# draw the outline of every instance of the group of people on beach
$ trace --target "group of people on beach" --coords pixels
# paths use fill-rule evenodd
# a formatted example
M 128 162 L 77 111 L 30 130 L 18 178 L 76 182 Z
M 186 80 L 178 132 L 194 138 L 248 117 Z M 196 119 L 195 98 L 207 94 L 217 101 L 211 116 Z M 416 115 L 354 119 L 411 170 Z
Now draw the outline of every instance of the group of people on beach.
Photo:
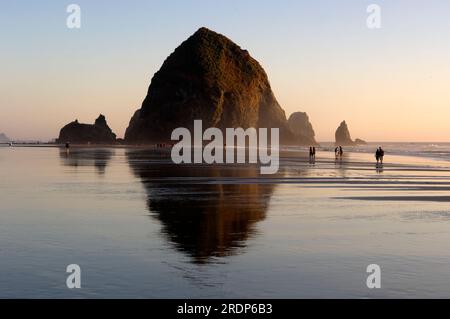
M 385 153 L 383 149 L 381 148 L 383 147 L 379 147 L 379 149 L 378 147 L 375 153 L 375 157 L 377 162 L 377 165 L 381 163 L 382 165 L 383 163 L 384 155 Z
M 316 148 L 313 146 L 312 145 L 309 149 L 309 156 L 310 160 L 315 160 L 316 152 Z
M 342 160 L 343 154 L 343 150 L 342 146 L 337 146 L 335 149 L 335 155 L 336 159 L 339 158 L 341 158 Z
M 377 167 L 380 163 L 382 165 L 383 163 L 385 152 L 382 148 L 382 146 L 378 147 L 375 153 L 375 157 L 377 162 Z M 315 146 L 310 146 L 309 149 L 309 158 L 311 162 L 315 162 L 316 156 L 316 150 Z M 334 149 L 336 159 L 342 159 L 343 157 L 343 150 L 342 146 L 336 146 L 335 151 Z M 65 145 L 66 152 L 69 152 L 70 146 L 69 142 L 68 141 Z M 166 144 L 157 144 L 157 148 L 162 148 L 166 147 Z M 10 146 L 12 146 L 12 143 L 10 143 Z
M 309 149 L 309 157 L 310 161 L 315 161 L 316 157 L 316 150 L 315 146 L 310 146 Z M 342 146 L 337 146 L 335 149 L 335 153 L 336 159 L 341 158 L 342 160 L 343 154 L 343 150 Z
M 377 162 L 377 165 L 381 164 L 382 166 L 383 162 L 385 153 L 382 147 L 378 147 L 375 153 L 375 157 Z M 336 159 L 342 159 L 343 157 L 344 152 L 342 146 L 336 146 L 335 151 L 334 149 Z M 309 149 L 309 157 L 310 161 L 315 161 L 316 157 L 316 149 L 314 146 L 310 146 Z

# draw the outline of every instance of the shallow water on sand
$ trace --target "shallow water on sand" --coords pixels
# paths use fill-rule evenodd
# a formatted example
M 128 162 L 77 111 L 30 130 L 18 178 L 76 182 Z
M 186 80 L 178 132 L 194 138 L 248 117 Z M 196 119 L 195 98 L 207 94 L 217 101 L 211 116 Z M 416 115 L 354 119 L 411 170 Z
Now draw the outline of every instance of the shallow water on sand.
M 315 163 L 309 163 L 303 154 L 292 152 L 283 155 L 278 175 L 261 176 L 256 166 L 174 166 L 165 153 L 134 149 L 72 149 L 69 154 L 56 148 L 2 148 L 0 155 L 0 297 L 101 297 L 298 298 L 450 297 L 450 163 L 431 159 L 389 155 L 383 167 L 376 167 L 371 154 L 351 153 L 336 161 L 333 154 L 320 152 Z M 80 264 L 82 271 L 82 290 L 66 289 L 66 265 Z M 375 263 L 382 268 L 382 289 L 370 291 L 366 285 L 366 266 Z

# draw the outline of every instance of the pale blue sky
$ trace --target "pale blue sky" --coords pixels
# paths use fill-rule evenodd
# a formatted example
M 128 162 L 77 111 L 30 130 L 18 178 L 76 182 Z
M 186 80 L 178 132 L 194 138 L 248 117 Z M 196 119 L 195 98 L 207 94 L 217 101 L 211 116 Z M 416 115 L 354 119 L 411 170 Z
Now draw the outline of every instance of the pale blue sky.
M 442 0 L 338 1 L 334 0 L 294 1 L 229 0 L 225 1 L 188 0 L 180 1 L 32 1 L 2 0 L 0 4 L 0 57 L 2 64 L 0 75 L 0 131 L 19 139 L 49 139 L 57 136 L 60 127 L 76 118 L 84 122 L 93 122 L 99 113 L 104 113 L 114 131 L 121 137 L 132 114 L 141 104 L 153 75 L 172 51 L 202 25 L 227 36 L 250 52 L 266 69 L 276 96 L 288 115 L 297 110 L 308 112 L 320 141 L 333 140 L 335 129 L 341 120 L 346 119 L 354 136 L 371 140 L 450 141 L 450 127 L 447 123 L 450 113 L 450 92 L 447 88 L 450 78 L 450 1 Z M 82 29 L 69 31 L 66 26 L 66 6 L 71 3 L 80 4 L 82 11 Z M 366 7 L 372 3 L 380 4 L 382 11 L 382 29 L 372 31 L 366 27 Z

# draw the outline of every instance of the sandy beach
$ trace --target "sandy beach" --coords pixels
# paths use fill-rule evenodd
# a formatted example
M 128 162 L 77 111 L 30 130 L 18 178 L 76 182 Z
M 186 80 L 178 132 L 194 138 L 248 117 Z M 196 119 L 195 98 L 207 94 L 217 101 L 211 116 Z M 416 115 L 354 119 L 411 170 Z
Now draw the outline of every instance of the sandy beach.
M 377 168 L 372 154 L 346 152 L 342 160 L 336 160 L 332 152 L 319 151 L 315 164 L 310 163 L 305 152 L 281 152 L 280 173 L 272 176 L 261 176 L 258 168 L 247 165 L 173 165 L 164 151 L 112 148 L 73 148 L 69 154 L 57 148 L 17 148 L 1 147 L 0 152 L 0 200 L 2 204 L 0 219 L 1 262 L 0 297 L 73 297 L 73 293 L 58 284 L 61 271 L 68 263 L 77 262 L 87 270 L 86 286 L 76 295 L 90 297 L 306 298 L 450 297 L 450 252 L 445 248 L 450 239 L 450 214 L 448 209 L 450 178 L 450 162 L 422 157 L 388 155 L 382 168 Z M 368 290 L 366 286 L 366 266 L 373 263 L 379 264 L 383 271 L 383 290 Z

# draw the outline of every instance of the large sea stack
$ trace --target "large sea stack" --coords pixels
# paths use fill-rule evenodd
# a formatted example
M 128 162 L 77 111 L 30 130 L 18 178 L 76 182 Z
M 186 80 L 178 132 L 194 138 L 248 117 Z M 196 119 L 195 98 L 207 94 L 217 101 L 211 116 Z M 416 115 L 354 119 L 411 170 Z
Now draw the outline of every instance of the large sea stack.
M 286 118 L 285 113 L 278 103 L 272 91 L 266 73 L 259 63 L 247 52 L 227 38 L 206 28 L 201 28 L 177 48 L 166 60 L 159 71 L 154 75 L 141 109 L 134 114 L 126 131 L 125 138 L 127 143 L 140 144 L 170 141 L 172 131 L 178 127 L 193 128 L 194 119 L 202 119 L 204 128 L 215 127 L 222 129 L 239 127 L 246 128 L 251 127 L 280 128 L 281 143 L 296 143 L 295 138 L 289 128 Z
M 296 112 L 290 115 L 288 122 L 290 129 L 294 134 L 299 144 L 308 145 L 317 145 L 315 138 L 315 133 L 312 124 L 310 123 L 308 115 L 304 112 Z
M 62 143 L 67 143 L 65 142 L 80 144 L 111 144 L 116 142 L 116 136 L 109 127 L 106 121 L 105 116 L 101 115 L 96 119 L 95 124 L 84 124 L 80 123 L 76 120 L 68 124 L 61 129 L 57 142 Z

